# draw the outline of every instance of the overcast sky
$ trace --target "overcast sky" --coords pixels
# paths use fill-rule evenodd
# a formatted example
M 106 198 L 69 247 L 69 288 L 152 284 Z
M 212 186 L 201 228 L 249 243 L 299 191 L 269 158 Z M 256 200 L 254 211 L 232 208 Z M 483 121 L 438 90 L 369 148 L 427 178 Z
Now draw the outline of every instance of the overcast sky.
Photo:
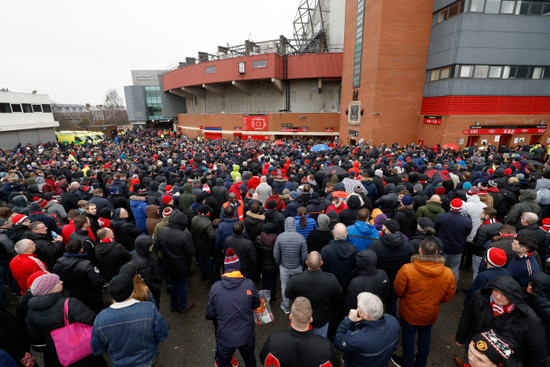
M 3 34 L 0 62 L 0 87 L 16 92 L 29 92 L 36 90 L 42 94 L 48 94 L 54 103 L 89 104 L 95 105 L 103 103 L 107 90 L 116 88 L 125 105 L 123 85 L 132 85 L 131 69 L 163 69 L 187 57 L 197 57 L 198 50 L 214 54 L 219 46 L 243 44 L 246 39 L 257 41 L 277 39 L 281 34 L 293 38 L 293 23 L 300 0 L 161 0 L 157 1 L 131 0 L 97 0 L 91 1 L 69 0 L 28 0 L 24 1 L 4 1 L 1 8 L 0 34 Z

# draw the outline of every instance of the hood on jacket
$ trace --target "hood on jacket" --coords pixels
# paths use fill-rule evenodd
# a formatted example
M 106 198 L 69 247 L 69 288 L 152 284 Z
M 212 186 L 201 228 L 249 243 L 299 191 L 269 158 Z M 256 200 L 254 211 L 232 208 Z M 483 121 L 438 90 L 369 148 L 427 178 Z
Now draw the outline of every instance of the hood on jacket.
M 412 262 L 417 270 L 422 274 L 427 277 L 433 278 L 441 276 L 445 270 L 445 265 L 444 267 L 445 259 L 440 255 L 424 255 L 416 254 L 411 257 Z
M 384 188 L 384 194 L 395 193 L 396 191 L 396 189 L 395 184 L 391 183 L 388 183 Z
M 26 207 L 28 203 L 28 202 L 25 196 L 23 195 L 18 195 L 14 197 L 13 198 L 11 201 L 15 206 L 22 207 Z
M 536 193 L 534 190 L 530 189 L 520 190 L 520 202 L 529 201 L 535 201 L 536 199 Z
M 356 221 L 354 225 L 357 230 L 359 230 L 359 231 L 362 236 L 371 237 L 378 237 L 379 235 L 378 231 L 375 226 L 370 224 L 366 222 L 358 221 Z
M 538 272 L 533 274 L 532 274 L 529 280 L 529 282 L 532 286 L 535 293 L 542 293 L 546 295 L 549 294 L 550 290 L 550 275 L 545 273 L 546 272 Z
M 224 186 L 224 180 L 221 178 L 219 177 L 215 179 L 215 182 L 216 186 Z
M 348 198 L 346 202 L 348 206 L 348 209 L 355 210 L 359 210 L 363 204 L 362 205 L 362 200 L 359 195 L 355 194 L 351 194 Z
M 147 216 L 147 218 L 154 219 L 160 219 L 159 210 L 159 206 L 155 205 L 148 205 L 145 209 Z
M 426 209 L 431 213 L 439 213 L 441 208 L 441 203 L 433 201 L 430 201 L 426 203 Z
M 183 187 L 184 194 L 191 194 L 192 192 L 192 185 L 189 183 L 185 183 Z
M 382 229 L 382 221 L 389 218 L 385 215 L 386 214 L 381 213 L 375 217 L 373 223 L 375 227 L 378 231 L 381 231 Z
M 291 217 L 289 217 L 285 219 L 284 226 L 285 232 L 296 232 L 296 222 L 295 218 Z
M 140 234 L 135 240 L 134 246 L 136 253 L 142 256 L 150 256 L 150 254 L 149 249 L 152 244 L 152 238 L 150 235 Z
M 81 259 L 85 259 L 87 255 L 83 253 L 81 254 L 74 254 L 64 253 L 62 257 L 56 261 L 56 273 L 61 276 L 62 275 L 71 272 L 74 267 L 79 263 Z
M 482 293 L 490 295 L 493 289 L 499 290 L 501 292 L 518 308 L 524 313 L 527 313 L 527 306 L 523 298 L 523 291 L 521 286 L 514 278 L 507 276 L 499 276 L 490 281 L 483 289 Z
M 403 246 L 405 241 L 401 232 L 397 232 L 393 233 L 389 233 L 385 234 L 380 237 L 380 242 L 385 246 L 391 248 L 398 248 L 402 246 Z
M 235 172 L 239 172 L 240 168 L 240 166 L 235 164 L 234 166 L 233 164 L 233 169 L 231 169 Z
M 372 275 L 376 274 L 377 270 L 376 266 L 377 264 L 377 255 L 374 251 L 369 249 L 366 249 L 361 251 L 356 254 L 356 273 L 360 275 Z
M 179 211 L 175 211 L 169 218 L 169 227 L 179 229 L 183 231 L 187 228 L 187 217 L 184 213 Z
M 336 250 L 337 256 L 342 259 L 347 259 L 356 254 L 357 250 L 355 246 L 350 243 L 346 240 L 332 240 L 329 244 L 329 246 L 333 246 Z
M 34 296 L 30 299 L 28 303 L 29 307 L 29 310 L 38 311 L 47 309 L 51 307 L 57 300 L 63 296 L 61 293 L 52 293 L 42 296 Z
M 226 289 L 233 289 L 239 286 L 247 279 L 242 276 L 238 277 L 232 276 L 226 276 L 222 275 L 220 283 Z

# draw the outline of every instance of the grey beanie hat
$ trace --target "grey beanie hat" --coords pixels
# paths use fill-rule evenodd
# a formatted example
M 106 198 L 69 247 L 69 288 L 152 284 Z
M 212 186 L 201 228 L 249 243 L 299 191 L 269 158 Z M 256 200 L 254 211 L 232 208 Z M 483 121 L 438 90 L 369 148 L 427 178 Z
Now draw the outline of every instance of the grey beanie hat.
M 423 192 L 424 190 L 423 185 L 421 184 L 416 184 L 413 186 L 413 190 L 416 192 Z
M 330 218 L 325 214 L 319 214 L 318 219 L 317 217 L 318 226 L 319 230 L 324 231 L 329 230 L 329 228 Z

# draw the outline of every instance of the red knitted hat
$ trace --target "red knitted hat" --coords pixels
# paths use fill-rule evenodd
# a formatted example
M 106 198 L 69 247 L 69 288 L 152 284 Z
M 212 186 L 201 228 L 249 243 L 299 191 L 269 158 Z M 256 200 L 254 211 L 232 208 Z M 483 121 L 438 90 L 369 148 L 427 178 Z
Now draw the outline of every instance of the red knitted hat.
M 450 206 L 451 210 L 459 211 L 462 207 L 463 206 L 463 202 L 461 199 L 457 198 L 456 198 L 452 200 Z
M 226 272 L 235 271 L 241 270 L 240 269 L 240 261 L 233 248 L 228 248 L 226 252 L 226 255 L 224 261 L 224 268 Z
M 173 196 L 168 195 L 164 195 L 162 198 L 163 203 L 167 205 L 168 204 L 173 200 L 172 197 Z
M 168 217 L 172 214 L 173 210 L 171 207 L 166 207 L 163 211 L 162 213 L 163 217 Z
M 165 190 L 166 194 L 170 194 L 172 192 L 173 186 L 171 185 L 167 185 L 165 188 Z
M 21 214 L 14 214 L 11 219 L 13 224 L 14 225 L 18 225 L 24 222 L 24 221 L 29 218 L 25 215 Z
M 36 203 L 42 208 L 45 208 L 47 206 L 48 202 L 44 199 L 38 197 L 34 197 L 33 200 Z
M 41 271 L 37 271 L 33 273 L 27 278 L 27 288 L 31 288 L 31 286 L 35 279 L 43 275 L 48 274 L 47 272 Z
M 506 252 L 502 249 L 498 248 L 494 247 L 496 248 L 491 248 L 487 250 L 486 256 L 487 260 L 488 263 L 495 267 L 501 267 L 505 265 L 507 260 Z
M 512 174 L 512 170 L 511 168 L 507 168 L 504 170 L 504 174 L 506 175 L 510 175 Z

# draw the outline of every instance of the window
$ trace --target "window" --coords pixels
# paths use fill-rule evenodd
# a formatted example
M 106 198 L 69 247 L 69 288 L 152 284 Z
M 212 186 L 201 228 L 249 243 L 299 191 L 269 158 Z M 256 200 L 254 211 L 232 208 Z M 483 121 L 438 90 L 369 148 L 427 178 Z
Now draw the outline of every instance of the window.
M 473 69 L 474 69 L 472 65 L 462 65 L 460 71 L 460 77 L 463 78 L 468 78 L 472 77 L 473 73 Z
M 503 0 L 502 2 L 501 9 L 501 13 L 506 14 L 512 14 L 514 13 L 515 3 L 517 2 L 510 0 Z
M 450 77 L 451 72 L 451 68 L 450 66 L 448 67 L 441 68 L 440 74 L 439 78 L 442 79 L 446 79 Z
M 517 2 L 516 10 L 516 14 L 520 14 L 523 15 L 528 14 L 529 10 L 529 2 L 520 0 L 520 1 Z
M 475 67 L 474 74 L 474 78 L 487 78 L 488 71 L 489 67 L 488 65 L 476 65 Z
M 206 74 L 209 74 L 216 73 L 216 66 L 209 66 L 211 67 L 206 67 Z
M 31 113 L 33 112 L 32 109 L 31 105 L 26 103 L 24 103 L 22 104 L 23 112 L 26 113 Z
M 22 112 L 22 109 L 21 104 L 11 104 L 12 113 L 13 112 Z
M 9 103 L 0 103 L 0 113 L 10 113 L 12 112 Z
M 440 10 L 435 14 L 436 24 L 438 24 L 464 11 L 464 0 L 459 0 Z
M 516 78 L 520 79 L 524 79 L 529 78 L 529 75 L 530 67 L 524 66 L 521 66 L 517 67 L 517 73 Z
M 53 112 L 51 110 L 51 105 L 47 104 L 42 104 L 42 109 L 44 113 L 49 113 Z
M 435 81 L 439 79 L 439 75 L 440 69 L 435 69 L 431 71 L 430 76 L 430 81 Z
M 365 0 L 358 0 L 357 3 L 356 29 L 355 36 L 354 63 L 353 76 L 353 88 L 357 88 L 360 87 L 361 78 L 361 74 L 363 37 L 364 18 L 365 4 Z
M 483 12 L 485 3 L 485 0 L 472 0 L 471 3 L 470 11 L 473 12 Z
M 529 14 L 536 15 L 540 15 L 542 12 L 543 7 L 543 3 L 541 2 L 531 2 L 530 11 L 529 9 Z
M 41 105 L 32 105 L 33 112 L 42 112 L 42 108 Z
M 486 0 L 485 13 L 496 14 L 500 13 L 499 12 L 500 6 L 500 0 Z
M 502 66 L 490 66 L 489 71 L 489 78 L 500 78 L 501 76 L 502 70 Z
M 544 67 L 542 73 L 541 78 L 544 79 L 550 79 L 550 67 Z
M 257 60 L 252 62 L 252 68 L 255 69 L 262 68 L 266 68 L 267 66 L 267 60 Z
M 546 16 L 550 16 L 550 2 L 547 2 L 543 4 L 543 10 L 542 14 Z

